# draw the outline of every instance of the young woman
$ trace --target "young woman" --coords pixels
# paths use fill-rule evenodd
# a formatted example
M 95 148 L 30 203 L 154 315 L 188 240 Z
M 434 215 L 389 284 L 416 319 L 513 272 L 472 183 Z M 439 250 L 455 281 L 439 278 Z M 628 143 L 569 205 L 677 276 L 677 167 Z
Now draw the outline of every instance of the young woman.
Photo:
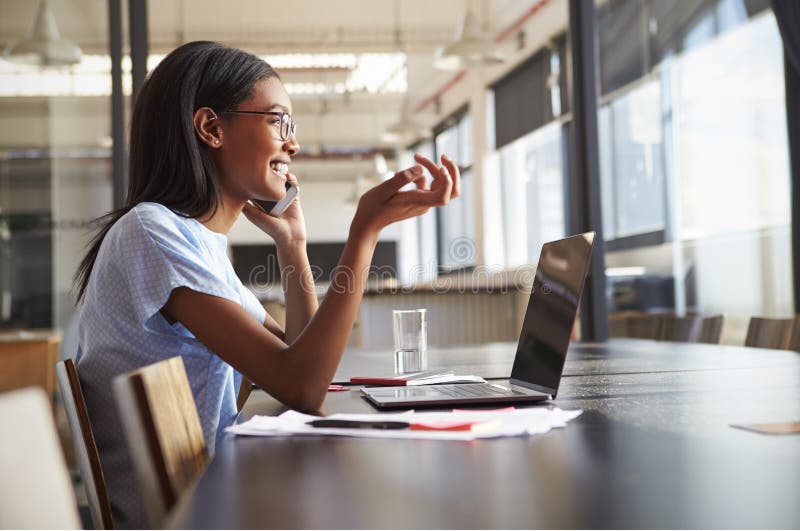
M 236 396 L 242 373 L 288 407 L 311 412 L 320 408 L 340 360 L 357 313 L 376 242 L 383 227 L 443 205 L 459 195 L 459 175 L 456 164 L 444 155 L 439 165 L 417 154 L 416 164 L 366 192 L 360 201 L 331 287 L 318 308 L 306 247 L 306 230 L 299 197 L 280 218 L 271 217 L 247 202 L 252 198 L 274 200 L 284 197 L 286 181 L 297 182 L 287 168 L 298 151 L 291 101 L 275 70 L 257 56 L 212 42 L 192 42 L 172 51 L 148 77 L 136 101 L 131 127 L 129 185 L 125 207 L 107 215 L 76 276 L 83 307 L 80 319 L 78 366 L 108 485 L 116 526 L 141 527 L 146 523 L 112 395 L 112 379 L 119 374 L 177 355 L 183 357 L 209 451 L 236 415 Z M 226 234 L 241 213 L 274 240 L 283 277 L 287 313 L 284 331 L 236 276 L 226 254 Z M 428 185 L 423 169 L 433 177 Z

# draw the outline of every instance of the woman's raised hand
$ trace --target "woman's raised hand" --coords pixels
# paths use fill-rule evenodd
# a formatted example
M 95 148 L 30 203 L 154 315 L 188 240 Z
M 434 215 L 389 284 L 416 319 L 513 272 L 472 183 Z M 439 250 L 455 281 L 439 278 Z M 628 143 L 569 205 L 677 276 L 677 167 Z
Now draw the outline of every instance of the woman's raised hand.
M 380 230 L 392 223 L 424 214 L 432 207 L 443 206 L 460 195 L 460 177 L 457 165 L 446 155 L 441 156 L 442 165 L 438 165 L 426 157 L 417 153 L 414 157 L 417 164 L 407 169 L 397 172 L 393 177 L 369 190 L 361 198 L 353 222 L 353 228 L 377 235 Z M 433 178 L 429 185 L 424 174 L 425 168 Z M 409 183 L 414 183 L 415 187 L 408 190 L 400 190 Z

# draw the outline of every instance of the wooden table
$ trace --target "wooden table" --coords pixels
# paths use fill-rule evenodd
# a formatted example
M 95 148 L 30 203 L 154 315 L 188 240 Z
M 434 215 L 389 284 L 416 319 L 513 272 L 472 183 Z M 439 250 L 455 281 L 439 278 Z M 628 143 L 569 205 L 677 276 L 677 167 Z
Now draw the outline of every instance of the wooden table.
M 375 440 L 327 437 L 303 438 L 268 438 L 228 437 L 219 444 L 214 459 L 193 490 L 180 501 L 168 524 L 182 528 L 799 528 L 800 519 L 800 435 L 767 436 L 733 428 L 729 424 L 800 420 L 800 355 L 796 352 L 622 339 L 606 344 L 572 345 L 555 407 L 585 411 L 565 428 L 537 436 L 468 442 Z M 430 366 L 451 366 L 459 372 L 507 378 L 516 345 L 494 344 L 481 347 L 437 349 L 429 353 Z M 348 351 L 336 377 L 392 371 L 391 352 Z M 373 411 L 356 391 L 329 394 L 324 406 L 324 413 Z M 261 391 L 252 394 L 240 417 L 281 413 L 285 408 Z
M 57 333 L 47 330 L 18 330 L 16 331 L 0 332 L 0 392 L 32 386 L 38 386 L 44 389 L 48 396 L 52 396 L 55 391 L 55 365 L 58 359 L 61 340 L 61 336 Z

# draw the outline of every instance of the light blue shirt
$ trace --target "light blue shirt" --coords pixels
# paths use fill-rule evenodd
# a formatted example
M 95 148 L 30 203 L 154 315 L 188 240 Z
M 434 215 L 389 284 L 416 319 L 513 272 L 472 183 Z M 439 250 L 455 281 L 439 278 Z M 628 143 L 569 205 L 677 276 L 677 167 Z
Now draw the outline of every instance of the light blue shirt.
M 171 326 L 160 312 L 175 288 L 184 286 L 196 291 L 231 300 L 242 306 L 261 324 L 265 319 L 265 310 L 256 298 L 239 280 L 226 253 L 227 237 L 210 230 L 195 219 L 182 217 L 163 205 L 142 202 L 118 220 L 108 232 L 101 246 L 90 277 L 80 318 L 77 366 L 100 455 L 116 526 L 141 528 L 147 525 L 140 494 L 123 434 L 112 391 L 112 379 L 118 375 L 178 355 L 183 358 L 209 452 L 213 454 L 216 442 L 222 436 L 224 428 L 232 423 L 237 412 L 236 399 L 241 375 L 204 345 L 178 321 Z

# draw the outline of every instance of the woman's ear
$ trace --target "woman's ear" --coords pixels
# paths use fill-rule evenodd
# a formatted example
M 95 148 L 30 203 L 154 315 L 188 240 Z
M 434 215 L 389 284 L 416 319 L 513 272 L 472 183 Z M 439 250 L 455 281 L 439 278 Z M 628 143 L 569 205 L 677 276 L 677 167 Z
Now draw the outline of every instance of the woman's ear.
M 193 120 L 195 130 L 201 141 L 210 147 L 215 148 L 221 147 L 222 143 L 222 130 L 219 119 L 214 111 L 208 107 L 202 107 L 195 112 Z

